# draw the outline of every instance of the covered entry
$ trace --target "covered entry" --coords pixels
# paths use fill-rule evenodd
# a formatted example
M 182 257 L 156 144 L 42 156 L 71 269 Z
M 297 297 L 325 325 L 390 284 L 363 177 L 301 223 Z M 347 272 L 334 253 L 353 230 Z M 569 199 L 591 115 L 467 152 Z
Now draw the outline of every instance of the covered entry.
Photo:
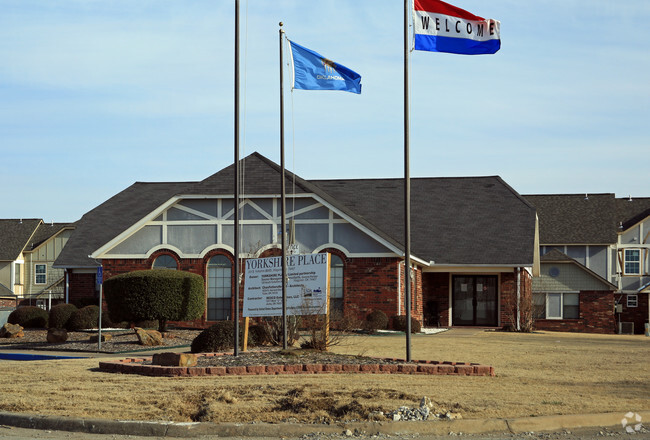
M 453 275 L 452 280 L 452 325 L 481 326 L 498 326 L 498 277 L 493 275 L 485 276 Z

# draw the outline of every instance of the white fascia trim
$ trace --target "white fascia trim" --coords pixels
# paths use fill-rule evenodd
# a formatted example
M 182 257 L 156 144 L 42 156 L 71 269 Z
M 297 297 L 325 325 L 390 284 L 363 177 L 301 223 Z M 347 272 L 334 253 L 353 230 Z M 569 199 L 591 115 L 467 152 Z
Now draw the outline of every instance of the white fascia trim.
M 105 258 L 104 254 L 136 232 L 147 223 L 155 218 L 183 197 L 178 196 L 174 196 L 166 202 L 162 204 L 140 220 L 115 237 L 107 243 L 92 253 L 89 257 L 91 258 L 100 259 Z M 112 255 L 111 255 L 111 258 L 118 258 Z M 132 255 L 130 258 L 134 258 Z

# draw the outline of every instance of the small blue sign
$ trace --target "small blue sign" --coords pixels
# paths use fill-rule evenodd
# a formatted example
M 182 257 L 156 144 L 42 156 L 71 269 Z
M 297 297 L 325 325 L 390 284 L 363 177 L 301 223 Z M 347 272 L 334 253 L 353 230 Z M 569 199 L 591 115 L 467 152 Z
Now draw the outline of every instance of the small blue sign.
M 102 284 L 103 282 L 103 270 L 101 266 L 97 268 L 96 279 L 97 284 Z

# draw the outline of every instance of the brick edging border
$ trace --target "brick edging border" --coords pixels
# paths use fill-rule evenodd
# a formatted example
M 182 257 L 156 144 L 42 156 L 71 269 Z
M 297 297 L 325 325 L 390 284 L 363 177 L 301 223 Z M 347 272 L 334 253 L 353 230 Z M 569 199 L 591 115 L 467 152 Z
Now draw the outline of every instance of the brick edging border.
M 423 360 L 413 361 L 409 363 L 402 359 L 390 358 L 377 358 L 378 361 L 385 360 L 405 363 L 395 364 L 372 363 L 352 364 L 290 364 L 235 366 L 189 367 L 150 365 L 142 365 L 146 361 L 151 361 L 152 357 L 142 357 L 99 362 L 99 370 L 104 372 L 164 377 L 228 376 L 255 375 L 312 374 L 366 373 L 375 374 L 404 374 L 427 375 L 480 376 L 495 376 L 495 370 L 492 366 L 473 363 L 429 361 Z M 198 357 L 222 355 L 222 353 L 197 354 Z

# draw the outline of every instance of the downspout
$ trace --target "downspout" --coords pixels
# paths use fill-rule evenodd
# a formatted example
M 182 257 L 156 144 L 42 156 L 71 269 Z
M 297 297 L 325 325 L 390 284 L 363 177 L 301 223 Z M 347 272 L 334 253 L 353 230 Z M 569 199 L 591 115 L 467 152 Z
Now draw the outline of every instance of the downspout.
M 16 294 L 15 290 L 16 278 L 15 280 L 16 262 L 12 261 L 10 265 L 10 283 L 11 291 L 14 295 Z
M 69 303 L 69 275 L 68 270 L 66 267 L 64 270 L 64 276 L 65 284 L 64 288 L 65 298 L 65 302 L 66 304 Z
M 516 310 L 516 329 L 517 331 L 521 331 L 520 322 L 520 310 L 521 288 L 521 268 L 517 266 L 517 286 L 516 293 L 517 297 Z

